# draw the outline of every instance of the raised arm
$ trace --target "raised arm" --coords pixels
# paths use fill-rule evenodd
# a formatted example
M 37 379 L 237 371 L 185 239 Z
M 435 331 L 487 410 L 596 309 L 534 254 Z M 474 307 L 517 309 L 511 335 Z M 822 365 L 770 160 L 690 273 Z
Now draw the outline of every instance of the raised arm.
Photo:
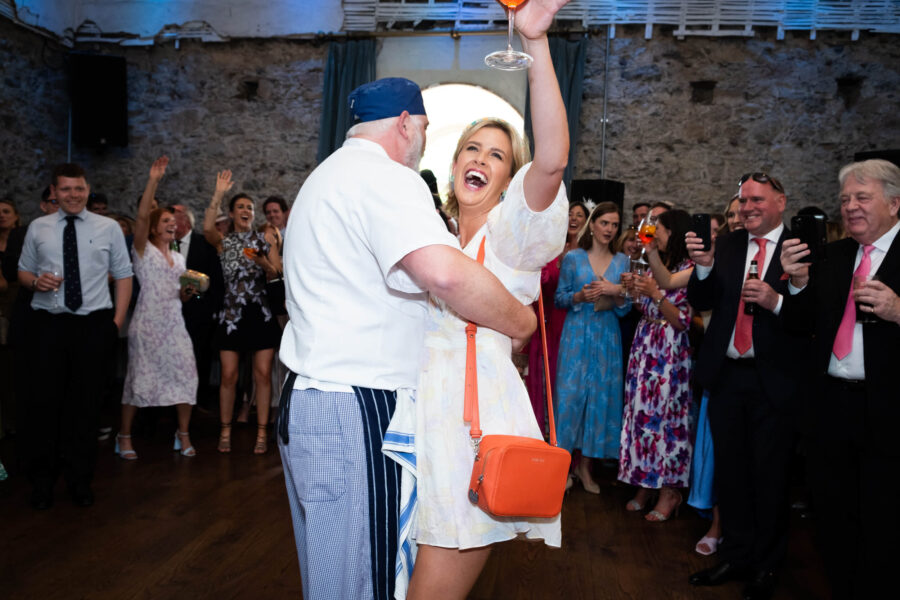
M 672 273 L 666 268 L 661 259 L 654 242 L 648 249 L 648 260 L 653 276 L 657 283 L 659 288 L 665 290 L 683 288 L 687 286 L 693 271 L 693 267 Z
M 164 175 L 169 161 L 168 157 L 164 155 L 154 161 L 151 166 L 147 183 L 139 204 L 135 224 L 133 246 L 138 255 L 142 257 L 147 242 L 149 238 L 149 223 L 150 207 L 156 194 L 157 187 L 160 181 Z
M 534 61 L 528 72 L 528 79 L 534 140 L 534 150 L 533 163 L 524 180 L 524 191 L 527 204 L 533 211 L 542 211 L 551 205 L 557 194 L 568 161 L 569 145 L 569 134 L 567 117 L 550 54 L 547 33 L 558 10 L 567 4 L 569 0 L 531 0 L 516 11 L 516 25 L 525 51 L 533 57 Z
M 203 226 L 204 235 L 207 241 L 220 253 L 222 252 L 222 244 L 223 236 L 215 227 L 216 219 L 219 213 L 225 193 L 231 189 L 234 183 L 231 178 L 233 173 L 229 170 L 224 170 L 217 173 L 216 185 L 215 190 L 209 205 L 205 212 Z
M 435 296 L 447 302 L 450 307 L 466 319 L 514 338 L 521 339 L 530 336 L 536 328 L 537 322 L 534 310 L 516 300 L 493 274 L 458 250 L 445 245 L 429 245 L 409 253 L 401 261 L 402 265 L 419 284 Z

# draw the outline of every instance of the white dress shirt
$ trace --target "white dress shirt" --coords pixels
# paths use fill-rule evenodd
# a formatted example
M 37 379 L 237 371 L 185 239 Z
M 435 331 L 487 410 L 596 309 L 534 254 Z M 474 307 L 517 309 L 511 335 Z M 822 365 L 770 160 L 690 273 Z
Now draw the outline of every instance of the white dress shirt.
M 863 335 L 863 323 L 856 322 L 853 331 L 853 338 L 851 351 L 842 359 L 838 359 L 832 351 L 827 372 L 831 376 L 843 379 L 858 380 L 865 380 Z M 900 221 L 887 232 L 873 243 L 874 247 L 869 256 L 871 261 L 870 274 L 876 274 L 886 254 L 900 229 Z M 861 261 L 863 254 L 862 245 L 857 251 L 853 267 L 854 272 Z
M 179 252 L 186 260 L 188 255 L 192 235 L 192 231 L 189 231 L 184 237 L 179 240 Z
M 749 236 L 745 261 L 743 281 L 749 272 L 751 263 L 759 249 L 759 244 L 753 241 L 758 237 L 766 240 L 766 253 L 763 265 L 758 265 L 760 279 L 764 279 L 766 273 L 773 260 L 778 241 L 784 229 L 783 222 L 763 236 L 755 236 L 747 232 Z M 727 351 L 726 356 L 733 359 L 755 357 L 754 349 L 751 341 L 751 347 L 744 354 L 740 354 L 734 345 L 735 331 L 733 327 Z M 707 267 L 696 265 L 698 279 L 703 280 L 712 272 L 712 266 Z M 779 293 L 776 306 L 772 312 L 776 315 L 780 314 L 783 298 Z

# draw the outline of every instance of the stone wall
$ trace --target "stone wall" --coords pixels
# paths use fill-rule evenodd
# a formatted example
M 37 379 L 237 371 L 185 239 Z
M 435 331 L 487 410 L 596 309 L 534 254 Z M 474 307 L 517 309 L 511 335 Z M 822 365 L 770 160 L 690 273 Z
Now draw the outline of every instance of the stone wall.
M 163 201 L 189 204 L 200 218 L 214 188 L 216 171 L 227 168 L 235 171 L 236 191 L 243 191 L 258 199 L 277 194 L 291 200 L 315 164 L 324 70 L 328 47 L 306 41 L 250 40 L 219 44 L 182 43 L 178 51 L 172 46 L 133 48 L 101 46 L 78 49 L 125 56 L 127 63 L 129 145 L 125 148 L 111 148 L 99 151 L 75 147 L 71 159 L 86 168 L 93 190 L 109 195 L 112 211 L 132 213 L 153 159 L 167 153 L 171 161 L 157 196 Z M 5 194 L 13 195 L 25 216 L 36 215 L 36 198 L 47 181 L 53 165 L 66 159 L 67 140 L 67 104 L 65 68 L 61 51 L 46 52 L 52 59 L 41 58 L 43 39 L 0 20 L 0 63 L 4 64 L 0 104 L 0 118 L 5 125 L 0 140 L 6 148 L 18 148 L 14 156 L 6 152 L 0 172 Z
M 691 209 L 720 210 L 743 172 L 766 169 L 785 182 L 792 209 L 815 202 L 835 212 L 836 171 L 858 151 L 900 147 L 897 106 L 900 87 L 900 46 L 896 35 L 863 34 L 858 42 L 849 41 L 849 33 L 821 32 L 811 41 L 806 33 L 788 33 L 785 40 L 774 40 L 774 32 L 762 31 L 754 38 L 673 38 L 670 31 L 657 27 L 651 40 L 643 39 L 643 27 L 619 27 L 610 52 L 606 177 L 626 183 L 626 208 L 638 200 L 668 199 Z M 189 203 L 200 215 L 211 194 L 216 170 L 232 168 L 239 188 L 258 199 L 275 193 L 291 199 L 314 166 L 327 44 L 282 40 L 246 40 L 219 44 L 183 43 L 177 51 L 172 45 L 138 48 L 99 46 L 78 49 L 125 56 L 128 66 L 129 146 L 98 152 L 76 148 L 72 158 L 87 167 L 94 189 L 110 195 L 113 210 L 131 213 L 153 158 L 165 152 L 173 161 L 158 193 L 162 200 Z M 51 166 L 66 159 L 67 103 L 63 49 L 0 18 L 0 142 L 5 150 L 0 161 L 0 193 L 14 196 L 26 218 L 36 214 L 36 198 L 48 179 Z M 603 34 L 590 37 L 575 178 L 599 178 L 606 40 Z M 435 54 L 421 51 L 423 66 Z
M 863 34 L 859 41 L 851 42 L 849 33 L 819 32 L 817 40 L 810 40 L 807 32 L 787 33 L 785 40 L 776 40 L 773 32 L 758 32 L 756 38 L 689 38 L 681 41 L 657 27 L 651 40 L 643 39 L 643 28 L 619 28 L 610 48 L 607 142 L 605 177 L 625 182 L 626 208 L 640 200 L 667 200 L 688 208 L 721 211 L 743 172 L 765 170 L 782 180 L 788 194 L 788 212 L 809 204 L 818 204 L 831 213 L 837 212 L 837 171 L 861 150 L 900 148 L 898 100 L 900 89 L 900 49 L 896 35 Z M 587 59 L 575 178 L 600 177 L 605 37 L 592 37 Z

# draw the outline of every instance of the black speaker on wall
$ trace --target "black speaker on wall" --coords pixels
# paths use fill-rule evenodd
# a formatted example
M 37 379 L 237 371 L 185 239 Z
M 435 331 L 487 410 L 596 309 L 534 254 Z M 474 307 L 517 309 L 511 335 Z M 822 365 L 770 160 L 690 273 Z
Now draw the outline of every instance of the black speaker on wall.
M 887 150 L 879 150 L 859 152 L 854 155 L 854 161 L 858 162 L 873 159 L 881 159 L 886 160 L 900 167 L 900 149 L 889 149 Z
M 622 209 L 624 202 L 624 183 L 617 181 L 605 179 L 580 179 L 572 181 L 571 190 L 569 197 L 570 202 L 582 202 L 586 200 L 590 200 L 596 204 L 607 201 L 614 202 Z
M 99 148 L 111 146 L 127 146 L 127 105 L 126 82 L 126 60 L 122 57 L 70 53 L 69 58 L 69 83 L 72 112 L 72 137 L 75 145 Z

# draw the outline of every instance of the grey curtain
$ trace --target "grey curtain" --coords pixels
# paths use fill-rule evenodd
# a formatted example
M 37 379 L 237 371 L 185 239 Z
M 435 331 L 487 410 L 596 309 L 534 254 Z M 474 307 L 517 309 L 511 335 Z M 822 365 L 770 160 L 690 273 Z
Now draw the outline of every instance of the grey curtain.
M 587 40 L 583 37 L 575 41 L 571 41 L 563 37 L 549 36 L 549 44 L 552 61 L 560 87 L 562 98 L 566 107 L 570 141 L 569 158 L 563 179 L 567 190 L 571 192 L 571 183 L 575 161 L 582 97 Z M 533 149 L 534 141 L 531 125 L 531 118 L 530 95 L 526 95 L 526 111 L 524 117 L 526 134 Z
M 317 161 L 320 163 L 342 145 L 347 131 L 352 124 L 347 99 L 351 91 L 360 85 L 375 80 L 375 39 L 369 39 L 335 41 L 330 43 L 324 81 L 321 121 L 317 154 Z

